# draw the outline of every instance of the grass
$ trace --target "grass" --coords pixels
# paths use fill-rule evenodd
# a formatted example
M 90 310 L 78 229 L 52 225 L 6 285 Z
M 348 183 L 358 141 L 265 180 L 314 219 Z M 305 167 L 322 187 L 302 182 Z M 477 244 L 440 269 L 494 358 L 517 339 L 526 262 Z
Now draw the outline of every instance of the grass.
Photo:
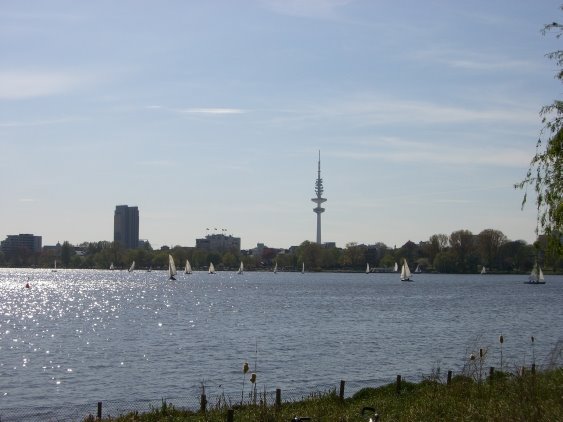
M 234 411 L 234 421 L 290 422 L 296 416 L 309 417 L 311 421 L 343 422 L 368 421 L 373 412 L 362 415 L 364 407 L 374 407 L 380 416 L 380 421 L 433 421 L 437 420 L 460 421 L 563 421 L 563 368 L 533 374 L 529 371 L 519 375 L 496 372 L 492 378 L 480 382 L 469 376 L 455 376 L 449 385 L 433 378 L 416 384 L 405 382 L 401 383 L 401 392 L 397 395 L 396 384 L 391 384 L 377 388 L 364 388 L 353 396 L 341 401 L 335 391 L 328 392 L 294 403 L 285 403 L 278 409 L 272 404 L 238 406 Z M 120 422 L 139 421 L 147 422 L 176 421 L 190 422 L 227 421 L 228 406 L 221 405 L 209 410 L 205 414 L 177 409 L 164 402 L 161 407 L 145 414 L 132 413 L 108 420 Z

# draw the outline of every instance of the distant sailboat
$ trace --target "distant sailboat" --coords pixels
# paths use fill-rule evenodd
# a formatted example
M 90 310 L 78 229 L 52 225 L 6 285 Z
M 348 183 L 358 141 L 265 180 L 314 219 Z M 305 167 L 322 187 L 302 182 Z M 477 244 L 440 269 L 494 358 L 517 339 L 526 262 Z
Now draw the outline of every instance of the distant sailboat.
M 416 270 L 415 268 L 415 273 L 421 273 L 422 271 L 419 264 L 418 266 L 417 264 Z
M 152 270 L 152 266 L 149 266 L 148 270 L 147 268 L 147 272 L 151 272 Z
M 54 264 L 54 269 L 53 267 L 52 272 L 56 272 L 57 270 L 57 262 L 55 259 Z
M 529 284 L 545 284 L 545 281 L 543 273 L 540 266 L 536 262 L 527 282 L 524 283 Z
M 366 268 L 366 274 L 369 274 L 370 272 L 370 268 L 369 263 L 367 263 Z
M 175 265 L 172 255 L 169 254 L 169 266 L 168 268 L 169 280 L 176 280 L 174 276 L 177 274 L 176 266 Z
M 213 263 L 211 262 L 209 266 L 209 268 L 208 273 L 210 274 L 214 274 L 216 273 Z
M 305 269 L 304 262 L 302 264 L 302 268 L 301 273 L 304 274 L 305 273 Z
M 486 267 L 484 266 L 482 266 L 482 269 L 480 274 L 484 275 L 484 274 L 488 273 L 486 271 Z
M 397 272 L 398 272 L 398 263 L 396 262 L 395 261 L 394 270 L 392 271 Z
M 185 273 L 186 274 L 192 274 L 192 269 L 190 264 L 188 260 L 186 258 Z
M 128 272 L 132 272 L 135 268 L 135 261 L 133 261 L 129 269 L 128 268 Z
M 276 275 L 277 271 L 278 266 L 276 261 L 273 271 L 274 275 L 275 273 Z
M 411 277 L 411 273 L 407 262 L 405 258 L 404 261 L 401 271 L 401 281 L 414 281 L 409 277 Z
M 244 266 L 242 261 L 241 260 L 240 266 L 237 272 L 237 274 L 243 274 L 244 270 Z
M 112 261 L 109 268 L 109 270 L 114 270 L 114 265 Z

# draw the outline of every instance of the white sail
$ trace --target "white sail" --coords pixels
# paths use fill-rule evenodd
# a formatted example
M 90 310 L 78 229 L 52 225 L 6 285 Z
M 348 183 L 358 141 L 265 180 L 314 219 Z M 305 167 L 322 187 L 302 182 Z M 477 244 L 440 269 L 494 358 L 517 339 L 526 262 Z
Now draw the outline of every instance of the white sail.
M 110 270 L 114 270 L 114 265 L 112 261 L 109 268 Z
M 209 274 L 215 274 L 215 269 L 213 263 L 211 262 L 209 266 Z
M 527 283 L 530 284 L 545 284 L 545 281 L 543 271 L 542 271 L 540 266 L 536 262 L 530 275 Z
M 398 264 L 396 261 L 394 267 L 394 272 L 398 272 Z
M 545 281 L 544 280 L 544 278 L 543 271 L 541 269 L 541 267 L 538 267 L 539 269 L 538 281 L 541 282 Z
M 56 272 L 57 270 L 57 262 L 55 259 L 54 264 L 54 269 L 53 267 L 52 272 Z
M 174 276 L 178 273 L 177 272 L 173 257 L 169 253 L 169 267 L 168 269 L 169 279 L 174 280 L 175 280 Z
M 303 261 L 302 267 L 302 271 L 301 271 L 303 275 L 305 272 L 305 268 L 304 263 Z
M 486 274 L 486 270 L 485 266 L 483 266 L 481 272 L 481 274 Z
M 367 263 L 366 268 L 366 274 L 369 274 L 370 272 L 370 268 L 369 263 Z
M 405 258 L 404 261 L 401 271 L 401 280 L 404 281 L 410 281 L 411 273 L 407 262 Z
M 416 270 L 415 268 L 415 273 L 421 273 L 420 265 L 417 265 Z
M 185 274 L 192 274 L 192 269 L 190 264 L 188 260 L 186 258 L 185 270 Z
M 132 272 L 135 268 L 135 261 L 133 261 L 129 269 L 127 270 L 130 272 Z
M 241 260 L 240 266 L 237 272 L 237 274 L 243 274 L 244 270 L 244 266 L 242 261 Z

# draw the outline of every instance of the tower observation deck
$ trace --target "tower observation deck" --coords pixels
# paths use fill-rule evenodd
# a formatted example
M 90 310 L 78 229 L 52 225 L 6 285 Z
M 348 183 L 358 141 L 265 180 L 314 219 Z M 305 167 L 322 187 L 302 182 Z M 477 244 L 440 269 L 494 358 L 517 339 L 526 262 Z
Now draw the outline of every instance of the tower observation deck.
M 322 195 L 324 190 L 321 175 L 321 171 L 320 152 L 319 150 L 318 171 L 318 175 L 317 179 L 315 183 L 315 191 L 316 197 L 310 200 L 318 205 L 312 210 L 317 214 L 317 226 L 316 243 L 320 245 L 321 243 L 321 214 L 326 210 L 320 205 L 328 200 L 322 197 Z

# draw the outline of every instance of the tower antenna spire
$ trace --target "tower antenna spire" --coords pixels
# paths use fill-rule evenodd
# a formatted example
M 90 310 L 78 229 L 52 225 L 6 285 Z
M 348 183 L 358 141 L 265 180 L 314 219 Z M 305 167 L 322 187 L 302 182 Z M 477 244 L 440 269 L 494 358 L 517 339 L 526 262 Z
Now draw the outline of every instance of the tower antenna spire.
M 324 191 L 322 178 L 321 177 L 321 168 L 320 151 L 319 149 L 318 168 L 318 174 L 317 179 L 315 183 L 315 191 L 316 197 L 310 200 L 318 205 L 312 210 L 317 214 L 317 228 L 316 243 L 320 245 L 321 243 L 321 214 L 326 210 L 320 205 L 328 200 L 324 198 L 323 199 L 322 195 Z

